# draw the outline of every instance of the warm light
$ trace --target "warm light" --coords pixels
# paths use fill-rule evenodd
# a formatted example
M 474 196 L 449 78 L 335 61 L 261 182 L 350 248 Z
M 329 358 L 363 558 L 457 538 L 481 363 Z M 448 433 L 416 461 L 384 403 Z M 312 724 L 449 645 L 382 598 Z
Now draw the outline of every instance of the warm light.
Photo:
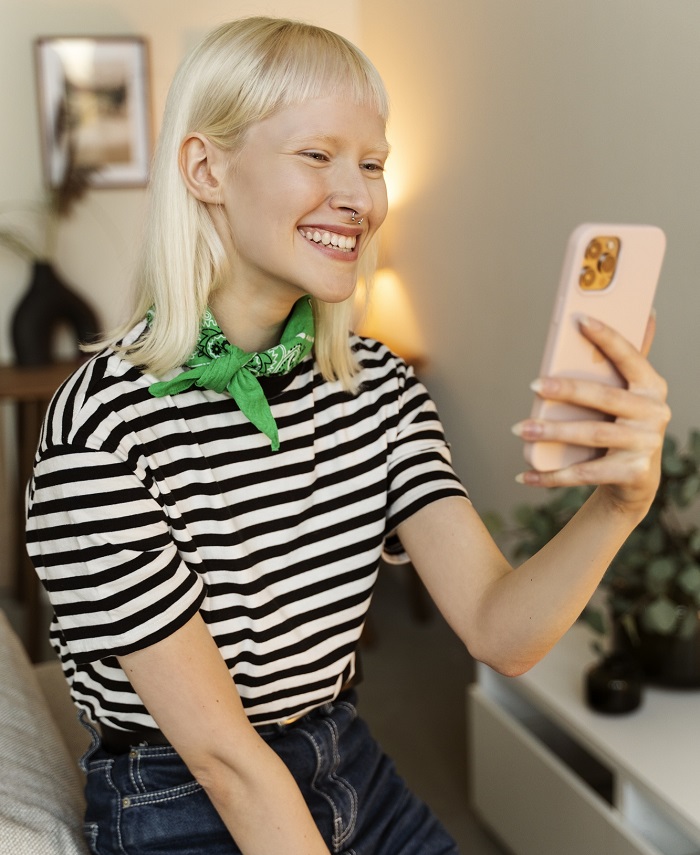
M 425 356 L 425 346 L 416 315 L 405 287 L 394 270 L 389 268 L 382 268 L 375 273 L 367 307 L 356 328 L 358 334 L 377 339 L 387 345 L 391 350 L 411 364 L 421 363 Z M 358 287 L 358 302 L 362 307 L 366 292 L 361 283 Z

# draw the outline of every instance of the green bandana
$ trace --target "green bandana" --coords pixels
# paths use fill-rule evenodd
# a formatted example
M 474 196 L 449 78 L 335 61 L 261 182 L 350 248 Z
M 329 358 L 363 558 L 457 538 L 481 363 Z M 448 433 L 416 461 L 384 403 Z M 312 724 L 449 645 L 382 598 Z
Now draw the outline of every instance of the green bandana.
M 169 380 L 152 384 L 148 390 L 156 397 L 177 394 L 188 390 L 194 385 L 221 393 L 225 390 L 232 396 L 242 412 L 256 428 L 270 438 L 272 451 L 277 451 L 280 447 L 278 430 L 258 377 L 286 373 L 296 367 L 311 350 L 314 342 L 314 321 L 310 298 L 304 297 L 295 304 L 283 333 L 279 344 L 260 353 L 247 353 L 228 342 L 209 309 L 205 312 L 196 349 L 185 364 L 193 370 L 186 371 Z M 149 324 L 153 317 L 153 309 L 148 314 Z

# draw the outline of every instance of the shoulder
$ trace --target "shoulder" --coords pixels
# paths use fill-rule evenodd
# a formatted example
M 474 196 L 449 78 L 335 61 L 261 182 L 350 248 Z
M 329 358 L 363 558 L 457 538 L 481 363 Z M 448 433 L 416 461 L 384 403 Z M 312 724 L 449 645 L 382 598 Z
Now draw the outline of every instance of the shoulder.
M 378 379 L 394 379 L 398 382 L 404 383 L 408 377 L 413 377 L 413 369 L 400 357 L 393 352 L 385 345 L 377 340 L 353 334 L 350 338 L 350 345 L 360 370 L 360 375 L 362 387 L 367 382 Z
M 149 392 L 149 387 L 157 379 L 145 373 L 109 347 L 87 360 L 64 381 L 54 395 L 47 411 L 40 446 L 40 453 L 53 446 L 64 446 L 79 442 L 86 447 L 98 448 L 116 424 L 129 419 L 144 408 L 153 408 L 158 403 Z

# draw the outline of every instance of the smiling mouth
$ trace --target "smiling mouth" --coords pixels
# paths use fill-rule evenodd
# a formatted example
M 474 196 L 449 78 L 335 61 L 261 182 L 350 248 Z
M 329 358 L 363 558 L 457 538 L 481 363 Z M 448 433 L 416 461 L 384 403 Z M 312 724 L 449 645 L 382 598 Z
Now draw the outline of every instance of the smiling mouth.
M 323 231 L 312 229 L 306 229 L 300 228 L 299 231 L 301 235 L 311 242 L 325 246 L 331 246 L 335 249 L 346 252 L 352 252 L 355 248 L 357 240 L 356 236 L 349 236 L 337 234 L 329 231 Z

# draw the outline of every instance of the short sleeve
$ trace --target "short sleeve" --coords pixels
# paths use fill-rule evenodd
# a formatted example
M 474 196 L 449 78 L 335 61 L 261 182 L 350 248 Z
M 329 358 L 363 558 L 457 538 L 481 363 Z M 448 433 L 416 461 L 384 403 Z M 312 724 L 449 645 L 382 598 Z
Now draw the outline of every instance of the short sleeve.
M 129 653 L 150 645 L 173 633 L 196 613 L 204 598 L 206 588 L 200 575 L 182 561 L 173 538 L 170 521 L 156 485 L 144 471 L 135 470 L 111 453 L 78 449 L 55 446 L 36 466 L 27 496 L 27 549 L 48 595 L 65 643 L 78 663 Z
M 435 405 L 425 387 L 414 375 L 412 369 L 408 368 L 399 394 L 397 418 L 389 452 L 389 476 L 387 533 L 391 534 L 403 522 L 423 507 L 439 499 L 451 496 L 467 498 L 467 493 L 452 466 L 450 450 Z M 387 540 L 395 561 L 400 551 L 390 536 Z

